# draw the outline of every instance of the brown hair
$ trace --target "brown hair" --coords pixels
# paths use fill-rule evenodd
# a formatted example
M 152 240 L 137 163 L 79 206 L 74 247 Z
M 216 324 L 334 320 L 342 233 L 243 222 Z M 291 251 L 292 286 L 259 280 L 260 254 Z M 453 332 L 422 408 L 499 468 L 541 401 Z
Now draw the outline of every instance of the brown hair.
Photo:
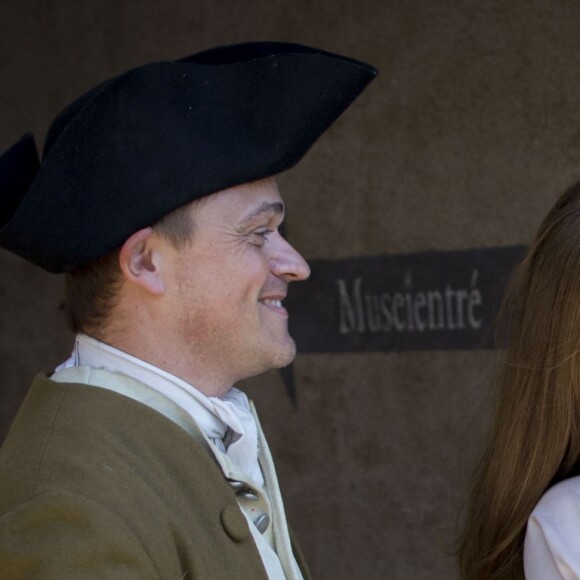
M 65 274 L 65 289 L 64 310 L 68 326 L 75 332 L 90 332 L 97 337 L 109 321 L 112 311 L 116 304 L 119 290 L 123 282 L 122 273 L 119 264 L 120 247 L 99 259 L 75 269 Z M 192 204 L 200 202 L 196 201 L 178 208 L 161 219 L 152 226 L 154 231 L 168 240 L 178 250 L 190 241 L 193 233 L 194 225 L 191 213 Z
M 546 489 L 557 482 L 572 475 L 580 457 L 580 184 L 576 184 L 563 195 L 548 214 L 526 256 L 512 276 L 500 311 L 498 339 L 500 366 L 496 383 L 497 392 L 494 417 L 486 447 L 475 473 L 469 499 L 467 520 L 459 548 L 461 577 L 468 580 L 523 579 L 523 545 L 528 517 Z

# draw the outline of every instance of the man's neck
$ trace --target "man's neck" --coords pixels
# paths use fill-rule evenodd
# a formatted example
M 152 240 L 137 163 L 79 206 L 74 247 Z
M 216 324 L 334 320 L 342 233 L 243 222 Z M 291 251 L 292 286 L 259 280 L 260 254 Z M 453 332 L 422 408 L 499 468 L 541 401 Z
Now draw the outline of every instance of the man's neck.
M 194 353 L 181 354 L 167 347 L 173 343 L 159 339 L 154 345 L 140 337 L 136 338 L 111 332 L 104 332 L 96 336 L 86 333 L 86 335 L 166 372 L 192 385 L 206 396 L 217 397 L 225 396 L 232 388 L 234 381 L 210 373 L 210 365 L 204 364 L 203 357 L 196 357 Z

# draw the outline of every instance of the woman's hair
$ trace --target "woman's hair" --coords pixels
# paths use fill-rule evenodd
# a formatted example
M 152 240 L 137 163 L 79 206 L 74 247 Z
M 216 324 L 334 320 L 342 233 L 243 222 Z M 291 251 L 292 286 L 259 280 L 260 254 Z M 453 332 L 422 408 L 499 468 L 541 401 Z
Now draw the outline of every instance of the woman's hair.
M 523 579 L 523 545 L 528 517 L 547 488 L 571 475 L 580 457 L 580 184 L 576 184 L 561 197 L 546 217 L 526 256 L 511 278 L 500 311 L 498 328 L 499 368 L 496 383 L 497 392 L 494 415 L 486 448 L 475 472 L 469 500 L 467 518 L 459 549 L 461 576 L 465 580 Z
M 119 291 L 123 282 L 123 278 L 119 263 L 120 247 L 101 258 L 65 274 L 65 287 L 64 310 L 68 326 L 75 332 L 89 332 L 98 337 L 101 331 L 108 323 L 117 300 Z M 191 210 L 194 204 L 199 204 L 199 200 L 182 206 L 165 216 L 152 226 L 154 231 L 165 238 L 178 250 L 191 240 L 194 226 Z

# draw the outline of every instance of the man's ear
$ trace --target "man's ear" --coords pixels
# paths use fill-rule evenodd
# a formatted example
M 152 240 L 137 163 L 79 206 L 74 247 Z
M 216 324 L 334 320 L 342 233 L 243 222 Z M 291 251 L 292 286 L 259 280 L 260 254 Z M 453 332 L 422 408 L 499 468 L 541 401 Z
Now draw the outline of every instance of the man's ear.
M 161 255 L 155 242 L 159 239 L 154 235 L 152 227 L 147 227 L 136 232 L 124 242 L 120 250 L 119 263 L 124 276 L 127 280 L 141 287 L 150 293 L 160 295 L 165 292 L 165 283 L 161 271 Z

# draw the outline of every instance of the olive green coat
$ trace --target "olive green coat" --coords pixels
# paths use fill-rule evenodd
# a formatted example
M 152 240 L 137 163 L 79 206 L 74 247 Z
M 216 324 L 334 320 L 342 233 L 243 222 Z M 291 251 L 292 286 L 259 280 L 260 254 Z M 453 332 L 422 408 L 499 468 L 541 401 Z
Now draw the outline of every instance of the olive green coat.
M 192 437 L 171 421 L 146 406 L 108 390 L 71 383 L 58 383 L 38 374 L 0 452 L 0 580 L 80 580 L 96 578 L 126 580 L 179 580 L 266 579 L 266 574 L 244 517 L 237 504 L 234 493 L 209 453 Z M 301 555 L 296 553 L 300 567 L 305 570 Z

